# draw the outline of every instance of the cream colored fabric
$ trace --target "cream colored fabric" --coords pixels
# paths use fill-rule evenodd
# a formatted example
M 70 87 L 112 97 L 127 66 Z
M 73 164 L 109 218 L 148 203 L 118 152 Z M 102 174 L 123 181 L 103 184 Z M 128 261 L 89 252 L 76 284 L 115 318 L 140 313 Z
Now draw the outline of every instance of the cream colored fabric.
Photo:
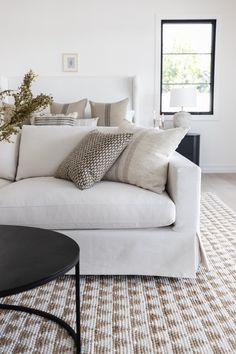
M 92 117 L 99 117 L 98 126 L 116 126 L 120 125 L 122 121 L 126 118 L 127 112 L 128 102 L 128 98 L 125 99 L 118 102 L 110 103 L 102 103 L 94 102 L 90 101 L 91 113 Z
M 5 223 L 27 225 L 50 228 L 52 226 L 76 240 L 80 246 L 81 252 L 81 274 L 137 274 L 174 277 L 195 277 L 200 263 L 206 264 L 204 257 L 204 250 L 199 240 L 198 227 L 199 223 L 200 171 L 198 167 L 177 153 L 173 153 L 169 161 L 167 193 L 171 196 L 171 200 L 166 193 L 158 194 L 128 184 L 111 182 L 100 182 L 91 189 L 83 191 L 76 189 L 72 182 L 50 178 L 32 178 L 13 183 L 0 189 L 0 224 Z M 157 225 L 164 220 L 168 223 L 175 224 L 165 227 L 150 227 L 146 225 Z M 101 230 L 98 230 L 94 225 L 99 225 Z M 128 225 L 128 228 L 121 228 L 122 225 Z M 170 214 L 166 220 L 167 209 Z M 80 213 L 77 215 L 80 203 Z M 70 226 L 66 230 L 64 226 Z M 104 228 L 105 224 L 108 228 Z
M 113 165 L 104 177 L 105 180 L 115 181 L 133 184 L 155 192 L 160 193 L 165 189 L 167 178 L 168 164 L 170 156 L 175 150 L 182 139 L 188 130 L 181 128 L 163 130 L 140 128 L 134 126 L 127 122 L 126 122 L 121 125 L 121 131 L 127 131 L 134 132 L 133 138 L 129 145 Z
M 0 142 L 0 178 L 1 178 L 13 181 L 15 179 L 17 166 L 18 154 L 20 138 L 20 132 L 19 134 L 10 136 L 10 141 L 12 142 Z
M 96 127 L 98 122 L 99 118 L 83 118 L 79 119 L 76 119 L 76 124 L 77 126 L 81 126 Z
M 11 183 L 13 183 L 11 181 L 3 179 L 0 178 L 0 189 L 10 184 Z
M 85 115 L 85 108 L 87 104 L 87 99 L 83 99 L 81 100 L 76 102 L 70 103 L 59 103 L 53 102 L 50 107 L 50 112 L 53 114 L 67 114 L 71 113 L 76 112 L 78 113 L 78 117 L 83 118 Z
M 56 229 L 119 229 L 159 227 L 172 224 L 175 220 L 175 206 L 169 196 L 165 193 L 161 195 L 133 186 L 121 183 L 107 182 L 103 181 L 96 184 L 93 188 L 80 191 L 72 182 L 50 177 L 41 177 L 37 178 L 31 178 L 12 183 L 0 190 L 0 224 L 12 224 L 33 226 L 45 228 Z
M 22 131 L 22 137 L 19 152 L 19 161 L 16 180 L 31 177 L 50 176 L 54 176 L 55 173 L 60 164 L 76 146 L 82 138 L 88 134 L 93 128 L 91 127 L 79 127 L 57 126 L 23 126 Z
M 183 278 L 194 278 L 201 262 L 199 251 L 199 246 L 198 239 L 195 233 L 190 231 L 184 233 L 180 232 L 174 232 L 171 227 L 166 227 L 162 228 L 119 229 L 111 230 L 62 230 L 60 231 L 77 241 L 80 247 L 81 253 L 81 259 L 80 266 L 81 274 L 88 275 L 92 275 L 96 274 L 103 275 L 109 274 L 114 275 L 136 275 L 161 276 Z

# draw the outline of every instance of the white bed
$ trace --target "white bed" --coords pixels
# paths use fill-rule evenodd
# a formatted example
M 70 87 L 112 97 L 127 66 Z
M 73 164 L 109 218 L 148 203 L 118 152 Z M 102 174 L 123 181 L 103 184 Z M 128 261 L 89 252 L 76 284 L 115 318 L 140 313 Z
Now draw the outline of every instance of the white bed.
M 55 102 L 67 103 L 77 101 L 84 98 L 97 102 L 113 102 L 121 100 L 127 97 L 129 98 L 129 103 L 128 110 L 135 110 L 134 121 L 137 120 L 139 110 L 138 103 L 138 81 L 137 77 L 115 76 L 39 76 L 34 83 L 32 87 L 33 94 L 37 94 L 42 92 L 46 94 L 52 94 Z M 22 77 L 16 76 L 4 78 L 4 88 L 15 89 L 22 83 Z M 86 108 L 86 116 L 90 115 L 89 103 Z

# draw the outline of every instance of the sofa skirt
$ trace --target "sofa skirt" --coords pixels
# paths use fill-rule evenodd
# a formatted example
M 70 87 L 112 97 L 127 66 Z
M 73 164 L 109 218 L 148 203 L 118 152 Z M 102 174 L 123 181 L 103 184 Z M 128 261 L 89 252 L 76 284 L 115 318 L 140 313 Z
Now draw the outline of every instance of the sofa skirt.
M 164 227 L 166 228 L 142 229 L 102 230 L 54 230 L 69 236 L 79 244 L 80 248 L 80 271 L 82 275 L 140 275 L 191 278 L 195 278 L 200 265 L 206 265 L 206 259 L 200 242 L 197 234 L 193 232 L 174 231 L 172 227 Z M 73 269 L 70 274 L 74 273 Z

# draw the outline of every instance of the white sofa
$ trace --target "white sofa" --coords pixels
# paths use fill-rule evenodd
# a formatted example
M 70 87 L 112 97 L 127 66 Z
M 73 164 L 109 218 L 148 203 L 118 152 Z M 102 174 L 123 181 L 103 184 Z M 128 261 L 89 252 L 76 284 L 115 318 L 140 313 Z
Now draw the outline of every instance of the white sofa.
M 22 134 L 16 138 L 14 143 L 0 148 L 0 224 L 32 226 L 55 230 L 67 235 L 77 241 L 81 250 L 81 274 L 135 274 L 176 277 L 195 277 L 200 263 L 207 263 L 199 237 L 200 175 L 200 168 L 175 152 L 172 156 L 169 165 L 166 192 L 159 194 L 131 185 L 116 182 L 102 181 L 90 189 L 82 191 L 76 188 L 72 182 L 54 178 L 53 175 L 58 165 L 77 143 L 78 139 L 87 134 L 90 128 L 67 128 L 51 127 L 43 128 L 35 127 L 33 135 L 29 127 L 24 129 Z M 7 155 L 3 158 L 3 149 Z M 106 128 L 112 130 L 117 128 Z

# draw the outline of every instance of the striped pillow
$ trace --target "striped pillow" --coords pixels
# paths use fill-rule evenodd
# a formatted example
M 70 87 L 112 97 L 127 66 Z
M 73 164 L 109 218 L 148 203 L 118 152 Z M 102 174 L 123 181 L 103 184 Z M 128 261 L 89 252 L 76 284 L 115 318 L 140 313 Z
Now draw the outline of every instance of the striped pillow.
M 78 114 L 79 113 L 75 112 L 67 115 L 61 114 L 50 114 L 34 115 L 31 119 L 31 125 L 42 126 L 46 126 L 44 125 L 51 126 L 61 126 L 59 125 L 66 126 L 76 126 L 77 124 L 77 118 Z
M 160 130 L 136 127 L 128 122 L 124 122 L 120 128 L 120 132 L 131 132 L 134 134 L 132 140 L 128 146 L 108 171 L 104 177 L 105 180 L 128 183 L 150 190 L 157 193 L 161 193 L 164 191 L 167 179 L 168 163 L 171 155 L 175 150 L 189 129 L 179 128 Z
M 78 118 L 83 118 L 85 115 L 85 108 L 87 104 L 87 99 L 83 99 L 81 100 L 76 102 L 70 103 L 62 103 L 64 104 L 53 102 L 50 106 L 50 113 L 53 114 L 69 114 L 75 112 L 79 113 L 78 114 Z
M 99 117 L 98 126 L 119 126 L 124 119 L 126 118 L 129 99 L 127 98 L 118 102 L 110 103 L 101 103 L 89 101 L 91 109 L 91 113 L 92 117 Z

